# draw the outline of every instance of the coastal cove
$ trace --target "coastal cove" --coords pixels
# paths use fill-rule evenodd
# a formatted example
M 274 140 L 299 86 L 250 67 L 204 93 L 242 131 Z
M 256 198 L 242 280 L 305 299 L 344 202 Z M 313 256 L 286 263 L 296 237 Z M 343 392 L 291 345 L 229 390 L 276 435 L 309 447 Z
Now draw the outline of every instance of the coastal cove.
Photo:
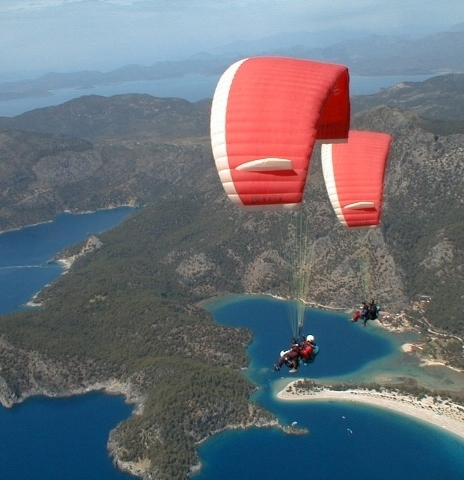
M 254 331 L 254 340 L 248 351 L 252 361 L 246 374 L 259 386 L 253 399 L 277 415 L 283 425 L 293 425 L 310 430 L 309 435 L 288 435 L 273 429 L 256 429 L 226 432 L 215 437 L 200 447 L 200 456 L 203 468 L 194 478 L 200 480 L 212 479 L 221 470 L 221 478 L 228 479 L 277 478 L 300 474 L 307 465 L 312 478 L 323 479 L 341 478 L 346 479 L 434 478 L 461 479 L 464 474 L 464 439 L 441 427 L 435 426 L 421 419 L 401 414 L 401 406 L 394 413 L 379 402 L 362 403 L 331 397 L 308 400 L 297 396 L 300 401 L 283 399 L 291 381 L 303 378 L 320 383 L 354 382 L 401 379 L 406 376 L 419 379 L 422 384 L 435 385 L 447 385 L 450 390 L 460 390 L 464 381 L 461 375 L 446 368 L 421 367 L 419 358 L 404 352 L 400 345 L 414 341 L 413 333 L 391 333 L 372 321 L 365 330 L 349 322 L 348 315 L 308 309 L 304 332 L 314 334 L 321 350 L 314 364 L 301 367 L 295 377 L 286 369 L 274 373 L 271 368 L 280 350 L 286 347 L 281 341 L 290 337 L 289 323 L 285 321 L 286 309 L 285 302 L 269 297 L 225 297 L 205 304 L 218 322 L 234 326 L 246 326 Z
M 49 91 L 49 95 L 33 98 L 23 98 L 12 100 L 0 100 L 0 116 L 13 117 L 34 109 L 58 105 L 84 95 L 91 95 L 110 96 L 130 93 L 145 94 L 163 98 L 181 98 L 191 102 L 196 102 L 206 98 L 212 98 L 219 76 L 210 75 L 190 74 L 179 77 L 146 81 L 142 81 L 104 85 L 88 86 L 84 88 L 72 88 Z M 418 82 L 426 80 L 434 75 L 416 75 L 412 76 L 405 75 L 401 76 L 353 76 L 350 80 L 351 95 L 363 95 L 376 93 L 381 89 L 388 88 L 401 82 L 409 81 Z
M 100 391 L 66 398 L 33 397 L 12 408 L 0 407 L 0 470 L 2 478 L 17 480 L 28 478 L 53 480 L 70 479 L 121 480 L 135 477 L 117 470 L 108 454 L 107 444 L 110 431 L 121 421 L 129 417 L 133 409 L 122 395 L 108 395 Z M 0 284 L 1 290 L 0 313 L 4 314 L 18 310 L 28 309 L 27 302 L 48 283 L 52 282 L 65 272 L 63 264 L 51 260 L 65 248 L 116 226 L 135 210 L 132 206 L 111 209 L 77 215 L 68 213 L 59 214 L 53 221 L 0 234 Z
M 37 397 L 31 398 L 11 409 L 0 408 L 0 422 L 2 426 L 0 437 L 0 470 L 2 478 L 10 480 L 36 479 L 51 480 L 83 480 L 128 480 L 134 477 L 115 468 L 107 450 L 108 435 L 110 430 L 130 415 L 133 408 L 126 403 L 122 395 L 111 396 L 103 393 L 96 392 L 91 394 L 62 398 L 53 398 Z
M 419 400 L 395 392 L 360 389 L 334 390 L 319 388 L 312 388 L 306 389 L 301 387 L 306 382 L 297 379 L 283 390 L 277 394 L 277 398 L 287 401 L 327 401 L 356 402 L 384 408 L 423 420 L 458 436 L 464 439 L 464 408 L 446 401 L 437 401 L 429 396 Z
M 2 294 L 0 301 L 0 314 L 5 314 L 17 310 L 27 308 L 27 304 L 37 292 L 65 272 L 62 263 L 52 261 L 54 257 L 67 247 L 86 240 L 91 236 L 113 228 L 131 213 L 136 210 L 132 207 L 123 207 L 115 208 L 80 214 L 63 213 L 56 216 L 55 221 L 25 227 L 21 229 L 0 233 L 0 286 Z

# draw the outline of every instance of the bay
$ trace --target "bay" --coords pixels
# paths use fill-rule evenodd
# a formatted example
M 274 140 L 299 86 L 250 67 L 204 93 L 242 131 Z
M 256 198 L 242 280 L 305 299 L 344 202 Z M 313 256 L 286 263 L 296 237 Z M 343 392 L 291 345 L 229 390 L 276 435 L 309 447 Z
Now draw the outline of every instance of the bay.
M 121 472 L 115 468 L 107 452 L 108 432 L 131 414 L 132 407 L 124 403 L 123 396 L 111 396 L 100 393 L 93 393 L 82 396 L 56 399 L 40 397 L 31 398 L 11 409 L 0 408 L 0 478 L 7 480 L 106 480 L 130 480 L 132 476 Z
M 254 340 L 248 351 L 252 361 L 246 375 L 260 387 L 253 398 L 275 414 L 285 426 L 296 421 L 298 426 L 308 428 L 311 434 L 299 436 L 288 435 L 276 429 L 257 429 L 229 431 L 215 437 L 201 446 L 199 454 L 204 468 L 194 476 L 194 480 L 207 480 L 220 477 L 224 480 L 267 478 L 276 479 L 291 476 L 303 476 L 320 480 L 340 478 L 347 480 L 385 480 L 393 478 L 461 480 L 464 476 L 464 440 L 419 420 L 379 408 L 345 402 L 285 402 L 276 398 L 276 393 L 294 378 L 287 368 L 275 373 L 271 367 L 292 332 L 289 327 L 286 302 L 271 298 L 230 297 L 206 304 L 218 322 L 233 326 L 246 326 L 254 331 Z M 314 334 L 321 350 L 313 364 L 299 368 L 296 378 L 322 379 L 345 382 L 374 379 L 378 372 L 401 375 L 408 370 L 414 376 L 426 375 L 417 364 L 402 363 L 405 355 L 399 347 L 411 334 L 397 337 L 370 322 L 365 329 L 348 321 L 348 315 L 308 309 L 305 324 L 305 332 Z
M 115 95 L 132 93 L 145 94 L 163 98 L 181 98 L 191 102 L 196 102 L 207 98 L 212 99 L 216 85 L 219 79 L 219 75 L 210 75 L 190 74 L 180 77 L 147 81 L 131 82 L 82 88 L 74 88 L 55 90 L 50 91 L 50 95 L 42 97 L 0 101 L 0 116 L 13 117 L 22 113 L 39 108 L 58 105 L 73 99 L 86 95 L 98 95 L 107 97 Z M 376 93 L 381 89 L 389 87 L 405 81 L 421 82 L 434 75 L 421 75 L 411 76 L 405 75 L 403 76 L 351 76 L 350 81 L 350 89 L 351 95 L 363 95 Z
M 47 284 L 59 277 L 65 271 L 58 263 L 48 263 L 55 255 L 67 247 L 85 240 L 92 235 L 112 228 L 118 224 L 135 209 L 131 207 L 120 207 L 83 214 L 63 213 L 57 216 L 54 221 L 6 232 L 0 233 L 0 314 L 4 314 L 20 309 L 26 308 L 26 303 L 40 290 Z

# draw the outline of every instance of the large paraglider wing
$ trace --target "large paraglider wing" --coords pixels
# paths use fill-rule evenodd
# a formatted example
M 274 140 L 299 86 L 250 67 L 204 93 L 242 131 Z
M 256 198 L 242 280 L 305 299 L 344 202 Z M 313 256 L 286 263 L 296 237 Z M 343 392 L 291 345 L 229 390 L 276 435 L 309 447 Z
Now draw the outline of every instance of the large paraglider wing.
M 347 67 L 298 59 L 275 57 L 257 57 L 242 60 L 229 67 L 220 79 L 214 94 L 211 115 L 211 137 L 213 153 L 219 175 L 226 193 L 233 202 L 243 208 L 253 210 L 295 210 L 300 207 L 311 155 L 315 141 L 319 139 L 330 142 L 348 138 L 350 110 L 349 97 L 349 77 Z
M 380 223 L 385 173 L 391 139 L 390 135 L 383 133 L 356 131 L 350 131 L 347 144 L 323 144 L 321 150 L 323 173 L 328 194 L 335 212 L 340 222 L 349 227 L 375 227 Z

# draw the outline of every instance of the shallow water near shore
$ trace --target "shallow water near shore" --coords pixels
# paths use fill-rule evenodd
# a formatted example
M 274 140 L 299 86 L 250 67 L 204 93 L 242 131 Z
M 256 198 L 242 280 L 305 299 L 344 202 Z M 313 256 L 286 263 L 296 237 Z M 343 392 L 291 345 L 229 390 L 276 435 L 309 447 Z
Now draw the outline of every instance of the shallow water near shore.
M 284 302 L 270 297 L 242 297 L 218 299 L 205 305 L 219 323 L 235 326 L 245 326 L 254 330 L 255 338 L 249 349 L 251 363 L 246 375 L 260 387 L 252 398 L 274 413 L 285 426 L 296 421 L 298 426 L 310 429 L 310 434 L 300 436 L 288 435 L 276 429 L 255 429 L 225 432 L 202 445 L 199 451 L 203 468 L 193 479 L 198 480 L 216 479 L 220 472 L 221 479 L 281 478 L 293 475 L 321 479 L 363 480 L 401 478 L 421 479 L 442 478 L 456 480 L 464 478 L 464 440 L 421 421 L 380 408 L 343 402 L 287 402 L 277 399 L 275 394 L 295 378 L 306 378 L 327 382 L 371 381 L 379 376 L 401 376 L 408 372 L 427 377 L 431 374 L 421 372 L 419 362 L 401 351 L 400 345 L 411 338 L 411 334 L 393 334 L 377 327 L 371 321 L 364 330 L 360 325 L 350 323 L 348 315 L 308 309 L 304 332 L 314 334 L 321 350 L 314 364 L 301 367 L 295 377 L 286 369 L 274 373 L 271 368 L 280 350 L 286 347 L 291 335 Z

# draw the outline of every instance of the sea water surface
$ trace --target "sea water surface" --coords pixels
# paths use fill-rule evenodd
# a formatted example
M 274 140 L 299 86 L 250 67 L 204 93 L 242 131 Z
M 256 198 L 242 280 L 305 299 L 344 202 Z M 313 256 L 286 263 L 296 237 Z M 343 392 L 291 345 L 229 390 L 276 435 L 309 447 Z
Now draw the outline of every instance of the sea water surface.
M 112 463 L 106 447 L 110 430 L 131 414 L 132 408 L 124 402 L 123 396 L 114 396 L 101 393 L 92 393 L 86 395 L 68 398 L 54 399 L 42 397 L 31 398 L 9 410 L 0 406 L 0 479 L 11 480 L 129 480 L 133 476 L 120 472 Z M 67 246 L 83 241 L 90 236 L 114 227 L 136 209 L 129 207 L 122 207 L 86 214 L 74 215 L 66 213 L 57 216 L 54 221 L 7 232 L 0 234 L 0 314 L 27 308 L 26 303 L 46 284 L 58 278 L 65 271 L 57 264 L 48 264 L 49 260 Z
M 40 397 L 31 398 L 11 409 L 0 408 L 0 478 L 6 480 L 129 480 L 133 477 L 118 470 L 112 463 L 107 450 L 107 443 L 110 430 L 131 414 L 132 407 L 124 403 L 123 396 L 111 396 L 100 393 L 92 393 L 83 396 L 55 399 Z
M 156 97 L 167 98 L 181 98 L 193 102 L 208 98 L 212 99 L 219 76 L 194 74 L 189 74 L 184 76 L 150 81 L 131 82 L 85 88 L 74 88 L 55 90 L 51 91 L 49 96 L 0 101 L 0 116 L 12 117 L 33 109 L 54 106 L 85 95 L 97 95 L 109 97 L 115 95 L 131 93 L 148 94 Z M 361 95 L 377 93 L 381 89 L 389 87 L 405 81 L 422 82 L 434 75 L 422 75 L 412 76 L 404 75 L 402 76 L 351 76 L 350 81 L 350 95 Z
M 298 426 L 308 428 L 311 434 L 300 436 L 288 435 L 276 429 L 264 429 L 236 430 L 218 435 L 201 446 L 200 453 L 203 469 L 195 476 L 194 480 L 209 480 L 217 478 L 224 480 L 268 478 L 277 479 L 293 477 L 326 480 L 340 479 L 347 480 L 435 479 L 460 480 L 464 479 L 464 440 L 415 419 L 383 409 L 344 402 L 287 402 L 276 399 L 275 394 L 294 378 L 325 379 L 341 379 L 346 383 L 361 377 L 367 381 L 374 378 L 377 371 L 402 374 L 402 354 L 399 346 L 408 336 L 398 338 L 369 322 L 366 329 L 350 322 L 347 315 L 308 309 L 305 324 L 305 332 L 314 334 L 321 350 L 313 364 L 300 367 L 295 377 L 285 368 L 276 373 L 271 368 L 290 335 L 286 302 L 267 297 L 231 297 L 207 304 L 207 309 L 211 311 L 218 322 L 233 326 L 245 326 L 253 330 L 255 337 L 249 349 L 251 364 L 247 374 L 259 387 L 254 399 L 277 415 L 281 422 L 288 425 L 296 421 Z M 420 367 L 406 363 L 403 370 L 414 369 L 417 376 Z
M 58 253 L 67 247 L 85 240 L 91 236 L 114 227 L 135 210 L 131 207 L 121 207 L 76 215 L 68 213 L 59 214 L 53 221 L 6 232 L 0 233 L 0 314 L 8 313 L 14 310 L 26 308 L 26 303 L 47 284 L 59 277 L 64 271 L 61 265 L 50 261 Z

